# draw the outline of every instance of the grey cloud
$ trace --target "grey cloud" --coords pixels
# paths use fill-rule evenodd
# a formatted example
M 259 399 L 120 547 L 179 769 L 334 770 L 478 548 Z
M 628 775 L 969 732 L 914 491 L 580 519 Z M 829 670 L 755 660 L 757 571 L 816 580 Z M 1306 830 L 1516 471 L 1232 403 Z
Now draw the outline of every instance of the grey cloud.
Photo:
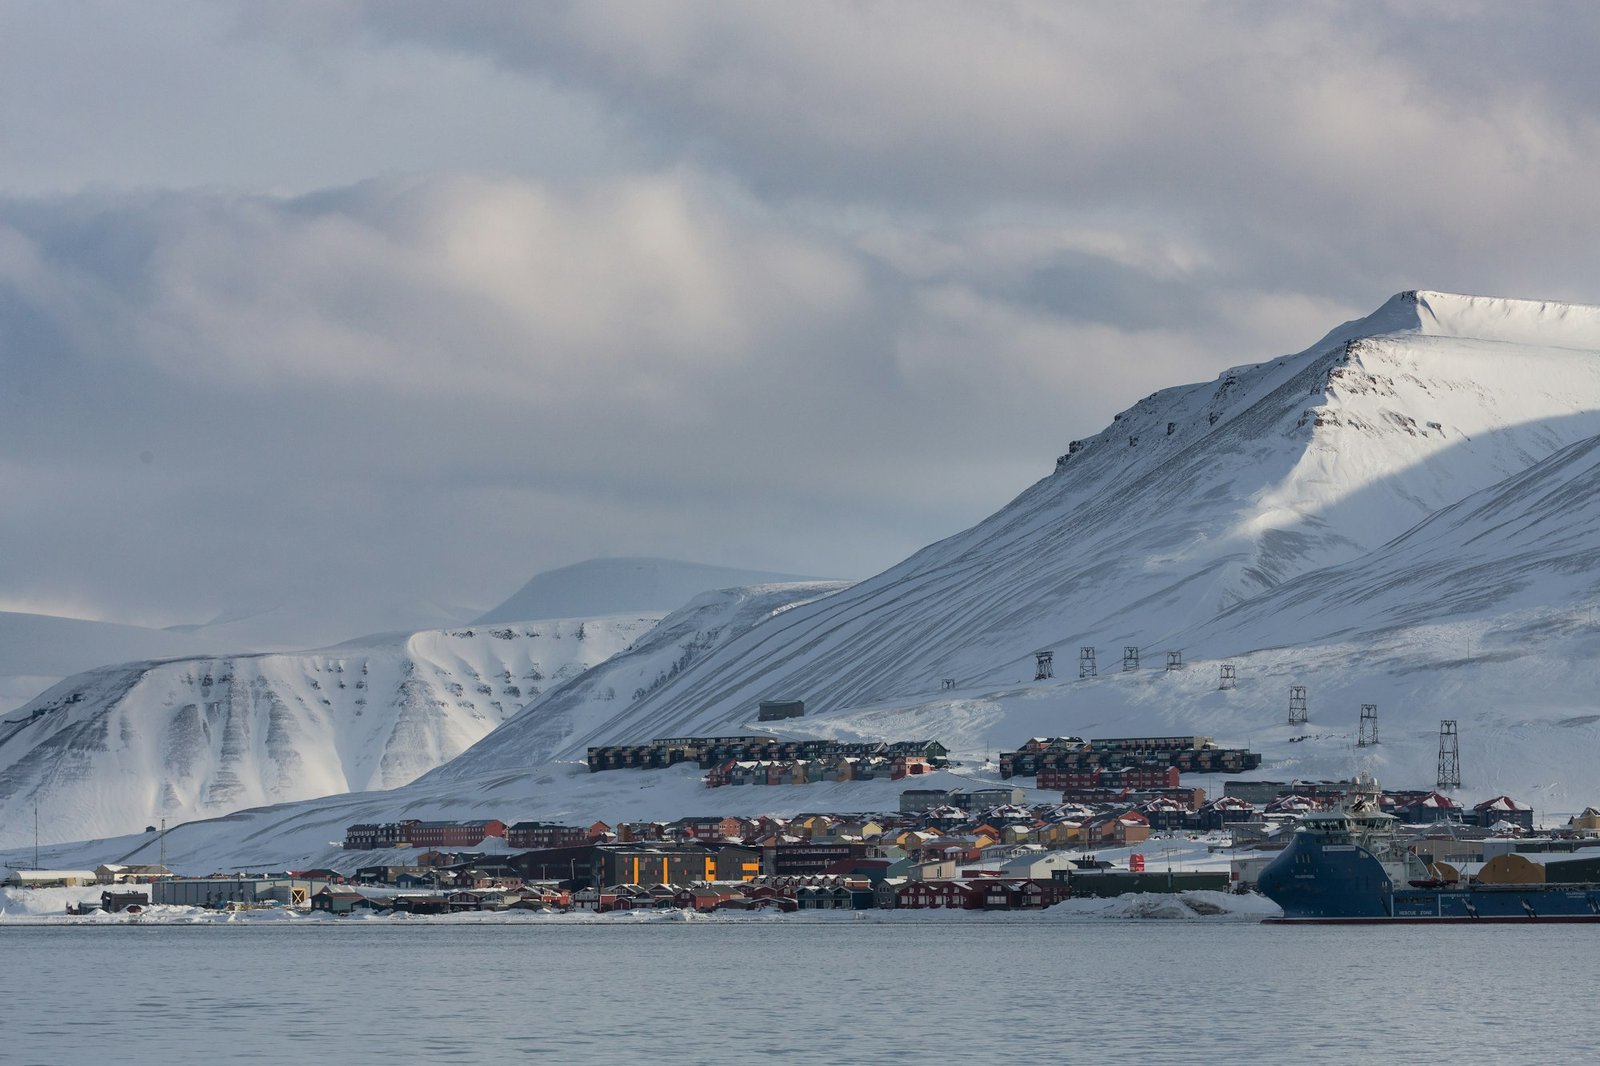
M 1596 20 L 1587 8 L 1414 5 L 697 4 L 348 3 L 193 5 L 125 15 L 115 5 L 18 7 L 0 44 L 0 144 L 11 195 L 0 200 L 0 482 L 0 593 L 184 620 L 277 597 L 404 592 L 487 604 L 540 568 L 600 553 L 670 555 L 797 572 L 862 575 L 984 515 L 1043 472 L 1063 446 L 1150 390 L 1298 348 L 1401 288 L 1428 287 L 1593 301 L 1595 201 L 1587 186 L 1600 158 L 1594 83 L 1581 48 Z
M 589 93 L 635 118 L 634 135 L 736 173 L 765 194 L 967 215 L 1003 203 L 1070 208 L 1083 217 L 1173 225 L 1201 236 L 1257 284 L 1294 272 L 1335 288 L 1342 299 L 1364 296 L 1368 260 L 1383 258 L 1411 276 L 1468 258 L 1464 288 L 1501 287 L 1512 277 L 1557 289 L 1563 268 L 1589 260 L 1578 234 L 1600 222 L 1586 177 L 1600 161 L 1600 114 L 1581 41 L 1593 40 L 1600 17 L 1587 5 L 1157 4 L 684 4 L 644 8 L 629 3 L 478 4 L 466 11 L 423 3 L 349 3 L 344 15 L 379 38 L 450 48 Z M 1555 253 L 1549 270 L 1516 245 L 1526 242 Z M 1508 245 L 1518 257 L 1510 270 L 1498 266 Z
M 0 583 L 17 595 L 65 594 L 118 611 L 205 613 L 239 604 L 403 585 L 444 600 L 490 599 L 540 567 L 599 552 L 672 554 L 864 574 L 983 514 L 1047 469 L 1062 440 L 1095 427 L 1110 395 L 1145 389 L 1147 333 L 1073 317 L 983 288 L 1006 257 L 956 239 L 941 277 L 913 277 L 847 238 L 724 194 L 719 180 L 679 171 L 610 182 L 578 194 L 513 179 L 443 178 L 378 181 L 298 199 L 216 194 L 99 195 L 0 202 L 0 370 L 15 387 L 0 396 L 0 452 L 21 506 L 6 511 Z M 1159 373 L 1193 376 L 1212 358 L 1191 339 L 1169 334 Z M 1073 370 L 1089 354 L 1099 369 Z

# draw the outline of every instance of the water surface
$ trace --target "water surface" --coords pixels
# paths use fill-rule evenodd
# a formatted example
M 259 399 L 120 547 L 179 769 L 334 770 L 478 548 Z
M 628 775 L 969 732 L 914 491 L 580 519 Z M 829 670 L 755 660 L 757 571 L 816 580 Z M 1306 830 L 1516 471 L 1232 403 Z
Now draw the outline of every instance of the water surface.
M 1600 926 L 1286 928 L 1211 921 L 1051 921 L 1048 914 L 861 921 L 770 918 L 739 921 L 480 925 L 407 922 L 240 923 L 224 926 L 99 925 L 0 927 L 6 989 L 0 999 L 0 1063 L 78 1063 L 107 1057 L 133 1063 L 390 1062 L 432 1061 L 912 1063 L 1014 1059 L 1039 1063 L 1410 1062 L 1575 1062 L 1600 1058 L 1600 1041 L 1588 1021 L 1600 967 Z

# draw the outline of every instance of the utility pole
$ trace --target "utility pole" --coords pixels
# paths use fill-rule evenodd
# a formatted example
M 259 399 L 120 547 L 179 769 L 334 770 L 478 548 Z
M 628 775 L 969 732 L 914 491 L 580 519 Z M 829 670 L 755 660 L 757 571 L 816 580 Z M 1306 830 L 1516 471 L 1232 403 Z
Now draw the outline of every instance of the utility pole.
M 37 799 L 33 804 L 34 823 L 34 845 L 33 866 L 36 871 L 40 868 L 40 858 L 39 853 L 40 847 L 38 809 Z

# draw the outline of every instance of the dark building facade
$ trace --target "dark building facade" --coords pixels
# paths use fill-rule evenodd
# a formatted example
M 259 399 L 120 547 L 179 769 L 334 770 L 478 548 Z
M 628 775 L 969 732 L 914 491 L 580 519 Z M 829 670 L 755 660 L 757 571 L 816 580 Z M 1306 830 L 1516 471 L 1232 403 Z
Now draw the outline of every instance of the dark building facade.
M 544 849 L 580 845 L 587 842 L 589 833 L 588 828 L 538 821 L 521 821 L 508 826 L 505 834 L 508 847 L 516 849 Z
M 805 713 L 804 701 L 798 700 L 775 701 L 761 701 L 758 708 L 758 721 L 772 721 L 793 718 L 803 717 Z

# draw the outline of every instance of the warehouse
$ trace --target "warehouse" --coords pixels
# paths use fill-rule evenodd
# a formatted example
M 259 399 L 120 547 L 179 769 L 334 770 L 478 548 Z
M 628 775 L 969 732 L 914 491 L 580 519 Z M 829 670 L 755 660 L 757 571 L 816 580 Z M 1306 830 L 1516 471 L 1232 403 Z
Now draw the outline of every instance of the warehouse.
M 309 880 L 284 876 L 240 876 L 165 880 L 152 883 L 152 903 L 159 905 L 175 905 L 219 909 L 231 904 L 279 903 L 283 905 L 308 906 L 310 897 L 329 883 L 324 880 Z

